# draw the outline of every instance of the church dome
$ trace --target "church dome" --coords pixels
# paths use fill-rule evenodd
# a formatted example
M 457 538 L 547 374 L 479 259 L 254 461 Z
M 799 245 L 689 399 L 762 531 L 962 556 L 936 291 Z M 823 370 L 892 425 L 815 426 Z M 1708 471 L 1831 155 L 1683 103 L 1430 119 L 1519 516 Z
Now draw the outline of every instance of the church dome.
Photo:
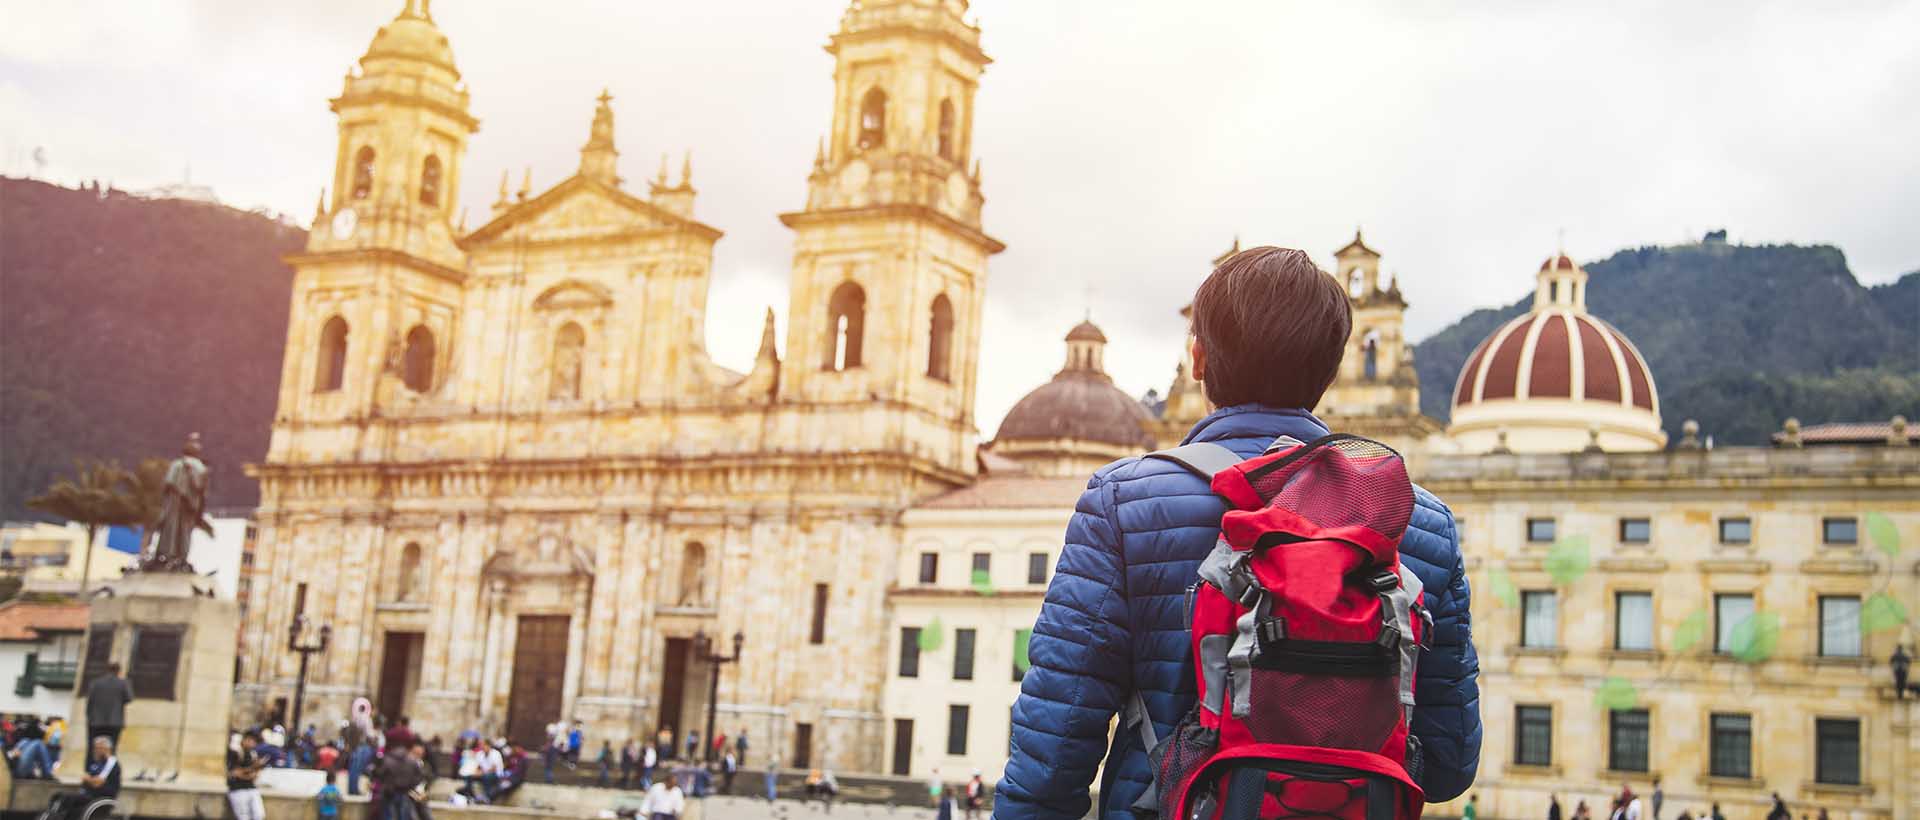
M 1143 425 L 1152 421 L 1152 415 L 1142 403 L 1118 388 L 1104 370 L 1102 359 L 1107 336 L 1092 322 L 1083 322 L 1066 336 L 1068 350 L 1065 366 L 1048 382 L 1028 393 L 1005 416 L 993 441 L 988 446 L 992 453 L 1018 461 L 1039 473 L 1083 474 L 1111 460 L 1150 449 L 1151 440 Z
M 427 4 L 429 0 L 410 0 L 397 17 L 377 32 L 363 58 L 363 62 L 386 59 L 408 60 L 425 63 L 452 73 L 457 79 L 458 73 L 449 41 L 433 22 Z
M 1606 450 L 1646 450 L 1664 447 L 1657 392 L 1645 359 L 1621 331 L 1585 311 L 1587 273 L 1563 253 L 1546 260 L 1540 267 L 1534 305 L 1531 311 L 1504 324 L 1473 350 L 1455 384 L 1448 434 L 1470 451 L 1563 452 L 1595 448 Z

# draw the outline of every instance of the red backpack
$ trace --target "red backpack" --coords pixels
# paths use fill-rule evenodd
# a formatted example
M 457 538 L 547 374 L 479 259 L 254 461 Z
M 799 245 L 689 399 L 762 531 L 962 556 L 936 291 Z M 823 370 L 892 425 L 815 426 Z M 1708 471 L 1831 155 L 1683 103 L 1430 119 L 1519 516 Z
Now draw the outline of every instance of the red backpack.
M 1261 456 L 1246 461 L 1218 444 L 1192 444 L 1152 454 L 1210 479 L 1212 491 L 1229 502 L 1218 540 L 1185 597 L 1198 697 L 1195 708 L 1159 743 L 1137 692 L 1127 711 L 1150 751 L 1155 783 L 1133 808 L 1137 816 L 1171 820 L 1264 820 L 1305 816 L 1330 820 L 1418 820 L 1426 801 L 1416 781 L 1420 763 L 1419 742 L 1408 733 L 1419 647 L 1432 623 L 1421 603 L 1421 582 L 1399 561 L 1398 544 L 1412 514 L 1413 490 L 1400 455 L 1384 445 L 1356 436 L 1330 435 L 1305 444 L 1285 437 Z

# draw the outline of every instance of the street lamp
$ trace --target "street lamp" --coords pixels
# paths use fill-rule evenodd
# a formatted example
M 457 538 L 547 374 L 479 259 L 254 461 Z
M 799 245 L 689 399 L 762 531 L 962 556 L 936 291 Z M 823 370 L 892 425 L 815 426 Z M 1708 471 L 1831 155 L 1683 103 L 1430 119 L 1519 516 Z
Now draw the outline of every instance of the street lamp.
M 291 731 L 297 736 L 300 731 L 304 699 L 307 681 L 309 657 L 313 653 L 325 651 L 331 639 L 331 625 L 320 625 L 317 642 L 302 642 L 309 621 L 304 614 L 296 615 L 289 628 L 288 650 L 300 654 L 300 663 L 292 714 Z
M 709 763 L 713 762 L 717 698 L 718 679 L 721 666 L 740 661 L 745 636 L 738 630 L 732 637 L 733 653 L 730 657 L 713 653 L 710 639 L 705 635 L 704 630 L 698 630 L 693 638 L 694 654 L 708 663 L 711 669 L 709 693 L 707 703 L 706 731 L 703 736 L 706 748 L 702 759 Z

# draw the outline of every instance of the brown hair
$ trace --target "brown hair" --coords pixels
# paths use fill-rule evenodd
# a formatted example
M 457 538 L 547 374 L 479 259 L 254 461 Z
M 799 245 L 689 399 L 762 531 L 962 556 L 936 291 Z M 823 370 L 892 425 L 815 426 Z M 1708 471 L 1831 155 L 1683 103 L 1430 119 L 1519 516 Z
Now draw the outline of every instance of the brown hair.
M 1242 251 L 1221 262 L 1196 291 L 1192 308 L 1193 333 L 1206 354 L 1202 382 L 1207 398 L 1219 407 L 1255 403 L 1280 408 L 1313 409 L 1337 374 L 1352 326 L 1351 305 L 1340 285 L 1300 250 L 1263 246 Z

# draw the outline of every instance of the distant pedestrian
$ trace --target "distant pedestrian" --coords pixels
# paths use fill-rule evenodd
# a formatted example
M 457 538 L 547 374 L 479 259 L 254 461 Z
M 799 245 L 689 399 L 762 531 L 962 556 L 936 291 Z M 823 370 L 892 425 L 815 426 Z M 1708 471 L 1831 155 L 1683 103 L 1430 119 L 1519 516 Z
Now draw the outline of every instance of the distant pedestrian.
M 584 736 L 581 722 L 576 718 L 571 724 L 566 737 L 567 745 L 567 754 L 570 764 L 577 766 L 584 746 Z
M 985 788 L 980 769 L 974 769 L 971 778 L 966 785 L 963 796 L 966 820 L 976 820 L 984 802 Z
M 602 788 L 609 786 L 611 770 L 614 764 L 614 754 L 609 740 L 603 739 L 603 745 L 597 757 L 598 771 L 597 785 Z
M 1710 820 L 1726 820 L 1719 803 L 1715 802 L 1711 805 Z
M 1664 794 L 1660 777 L 1656 776 L 1653 780 L 1652 787 L 1651 802 L 1652 816 L 1653 820 L 1660 820 L 1664 801 Z
M 658 759 L 663 762 L 672 759 L 674 748 L 674 734 L 671 727 L 661 727 L 655 735 L 655 746 Z
M 732 793 L 734 780 L 738 770 L 738 758 L 732 750 L 727 750 L 722 759 L 722 782 L 721 791 L 723 795 Z
M 1591 820 L 1591 813 L 1587 803 L 1584 799 L 1580 799 L 1577 804 L 1574 813 L 1574 820 Z
M 1557 794 L 1549 794 L 1550 803 L 1547 814 L 1547 820 L 1562 820 L 1562 811 L 1561 806 L 1557 799 Z
M 124 718 L 126 705 L 134 700 L 134 693 L 127 679 L 121 676 L 121 669 L 118 663 L 107 663 L 103 674 L 96 678 L 88 685 L 86 694 L 87 702 L 86 714 L 88 735 L 94 737 L 106 736 L 113 740 L 117 748 L 120 736 L 125 724 Z
M 745 766 L 747 759 L 747 754 L 749 747 L 747 728 L 743 727 L 738 731 L 735 741 L 735 748 L 739 764 Z
M 1469 798 L 1463 809 L 1462 816 L 1462 820 L 1476 820 L 1477 816 L 1477 794 L 1472 794 Z
M 673 773 L 666 773 L 660 781 L 651 787 L 643 800 L 640 812 L 650 820 L 676 820 L 684 810 L 685 797 Z
M 337 772 L 329 770 L 325 774 L 326 779 L 324 784 L 315 796 L 316 806 L 316 813 L 318 820 L 334 820 L 338 817 L 341 800 L 341 793 L 336 784 L 337 778 Z
M 631 789 L 633 776 L 639 764 L 638 740 L 630 736 L 624 744 L 620 752 L 620 789 Z
M 1772 805 L 1766 816 L 1766 820 L 1792 820 L 1791 812 L 1777 792 L 1771 793 Z
M 700 732 L 697 730 L 690 730 L 687 734 L 687 738 L 685 746 L 686 750 L 686 759 L 690 761 L 696 761 L 699 759 L 700 739 Z
M 1896 686 L 1896 699 L 1903 699 L 1908 689 L 1908 680 L 1912 660 L 1904 645 L 1896 644 L 1896 648 L 1890 662 Z
M 659 754 L 654 746 L 649 745 L 642 748 L 640 762 L 640 787 L 644 790 L 650 788 L 654 769 L 660 762 Z
M 777 800 L 777 785 L 779 766 L 779 760 L 776 755 L 770 759 L 763 775 L 764 786 L 766 799 L 771 803 Z
M 261 770 L 267 766 L 267 760 L 256 753 L 261 737 L 255 732 L 248 732 L 243 736 L 237 749 L 229 749 L 226 758 L 226 783 L 228 791 L 228 798 L 235 820 L 265 820 L 264 807 L 257 783 L 257 778 Z
M 952 795 L 943 787 L 934 798 L 936 805 L 936 820 L 953 820 L 953 802 Z

